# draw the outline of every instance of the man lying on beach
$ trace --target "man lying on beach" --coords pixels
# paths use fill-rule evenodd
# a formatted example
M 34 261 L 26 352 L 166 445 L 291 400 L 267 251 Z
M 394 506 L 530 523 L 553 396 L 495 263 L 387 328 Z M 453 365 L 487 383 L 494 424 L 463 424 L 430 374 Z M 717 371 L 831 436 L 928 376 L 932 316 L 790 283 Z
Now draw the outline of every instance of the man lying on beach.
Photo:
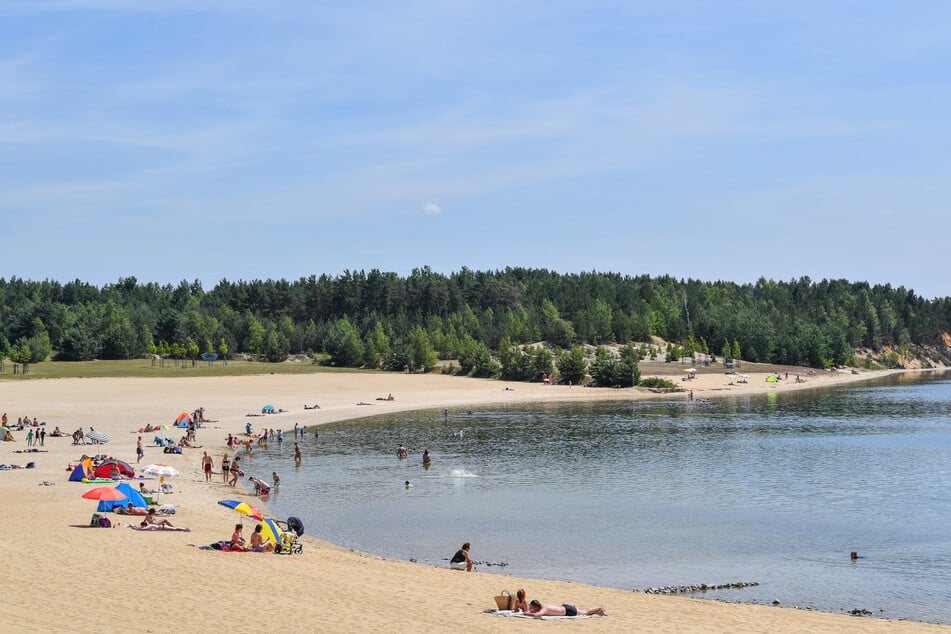
M 533 599 L 529 605 L 529 611 L 526 615 L 539 618 L 543 616 L 566 616 L 570 617 L 579 616 L 600 615 L 607 616 L 604 608 L 600 606 L 591 609 L 577 608 L 570 604 L 554 605 L 542 604 L 537 600 Z

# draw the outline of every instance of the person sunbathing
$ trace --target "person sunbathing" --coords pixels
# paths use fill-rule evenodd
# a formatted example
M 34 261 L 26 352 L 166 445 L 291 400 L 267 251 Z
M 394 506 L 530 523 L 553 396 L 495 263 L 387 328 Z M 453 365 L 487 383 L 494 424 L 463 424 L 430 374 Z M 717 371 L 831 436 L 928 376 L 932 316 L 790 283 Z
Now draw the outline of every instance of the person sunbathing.
M 533 599 L 529 605 L 529 610 L 526 614 L 533 617 L 539 618 L 543 616 L 566 616 L 570 617 L 577 616 L 600 615 L 607 616 L 604 608 L 600 606 L 591 609 L 577 608 L 573 605 L 569 604 L 555 605 L 542 604 L 537 600 Z
M 135 507 L 132 502 L 129 502 L 126 507 L 117 507 L 114 509 L 117 514 L 128 515 L 147 515 L 147 510 L 143 508 Z
M 156 519 L 155 515 L 157 510 L 153 507 L 148 509 L 145 518 L 141 521 L 141 526 L 144 527 L 151 525 L 162 527 L 176 528 L 166 518 Z

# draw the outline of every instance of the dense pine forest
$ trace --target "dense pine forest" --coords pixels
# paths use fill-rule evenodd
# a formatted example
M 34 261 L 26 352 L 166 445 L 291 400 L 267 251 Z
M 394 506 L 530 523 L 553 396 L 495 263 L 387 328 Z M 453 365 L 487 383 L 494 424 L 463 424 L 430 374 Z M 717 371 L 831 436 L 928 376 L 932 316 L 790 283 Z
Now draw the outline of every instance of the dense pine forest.
M 312 354 L 317 361 L 343 366 L 400 370 L 430 368 L 440 359 L 454 359 L 453 372 L 529 379 L 550 370 L 554 361 L 563 373 L 571 374 L 572 355 L 579 364 L 581 345 L 599 346 L 598 361 L 628 363 L 660 353 L 649 345 L 628 345 L 657 337 L 676 345 L 665 348 L 665 356 L 708 356 L 822 368 L 853 364 L 856 348 L 882 352 L 892 366 L 922 356 L 947 362 L 948 349 L 942 339 L 951 331 L 951 299 L 926 300 L 910 290 L 842 280 L 812 281 L 807 277 L 787 282 L 765 280 L 744 284 L 600 273 L 560 274 L 546 270 L 515 268 L 482 272 L 463 269 L 446 277 L 425 267 L 405 277 L 376 270 L 306 277 L 293 281 L 222 281 L 207 291 L 199 281 L 174 285 L 141 284 L 132 276 L 100 288 L 78 280 L 67 283 L 0 278 L 0 349 L 12 361 L 128 359 L 149 354 L 188 359 L 210 352 L 226 359 L 238 354 L 279 362 L 294 354 Z

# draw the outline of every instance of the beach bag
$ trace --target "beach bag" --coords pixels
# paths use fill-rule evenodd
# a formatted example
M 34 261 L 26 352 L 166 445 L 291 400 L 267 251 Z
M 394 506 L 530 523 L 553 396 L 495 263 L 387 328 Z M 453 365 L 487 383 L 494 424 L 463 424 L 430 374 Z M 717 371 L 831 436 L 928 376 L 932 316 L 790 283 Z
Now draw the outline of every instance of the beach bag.
M 517 599 L 517 597 L 508 593 L 507 591 L 503 590 L 500 594 L 494 597 L 498 610 L 513 610 Z

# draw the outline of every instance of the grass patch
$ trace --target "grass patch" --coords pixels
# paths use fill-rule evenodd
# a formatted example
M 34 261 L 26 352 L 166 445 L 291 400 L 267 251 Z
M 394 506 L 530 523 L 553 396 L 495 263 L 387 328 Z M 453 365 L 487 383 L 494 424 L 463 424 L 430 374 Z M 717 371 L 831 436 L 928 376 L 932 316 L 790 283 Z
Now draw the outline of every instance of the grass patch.
M 48 361 L 29 365 L 29 374 L 13 374 L 14 364 L 5 360 L 0 377 L 0 381 L 11 381 L 62 378 L 149 377 L 165 378 L 172 377 L 218 377 L 276 374 L 292 375 L 326 373 L 357 373 L 371 371 L 347 368 L 337 368 L 317 365 L 310 363 L 272 363 L 238 360 L 228 361 L 227 365 L 219 361 L 213 363 L 184 361 L 177 364 L 171 360 L 165 360 L 164 367 L 157 360 L 154 364 L 151 359 L 129 360 L 98 360 L 82 362 L 66 362 Z

